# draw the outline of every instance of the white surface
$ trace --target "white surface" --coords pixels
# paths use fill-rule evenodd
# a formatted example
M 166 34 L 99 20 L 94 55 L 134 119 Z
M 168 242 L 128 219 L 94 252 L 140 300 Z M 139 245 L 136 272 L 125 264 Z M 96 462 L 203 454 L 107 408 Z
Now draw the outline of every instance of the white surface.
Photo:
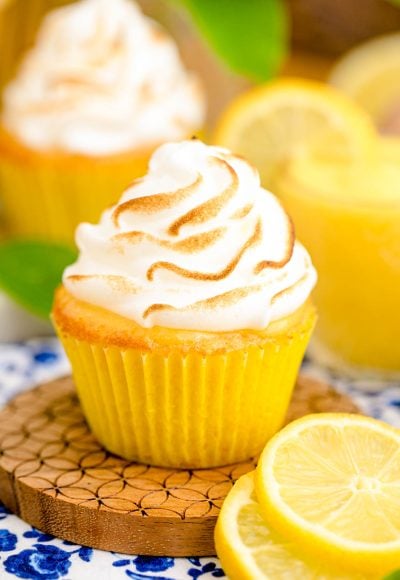
M 49 336 L 54 334 L 53 328 L 51 324 L 29 313 L 21 307 L 5 294 L 0 291 L 0 342 L 6 342 L 26 340 L 36 336 Z

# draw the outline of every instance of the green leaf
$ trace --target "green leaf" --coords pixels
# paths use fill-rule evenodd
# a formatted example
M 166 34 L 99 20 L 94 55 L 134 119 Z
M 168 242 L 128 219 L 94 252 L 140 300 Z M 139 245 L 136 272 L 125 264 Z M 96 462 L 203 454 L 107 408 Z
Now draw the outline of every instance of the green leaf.
M 396 571 L 387 576 L 385 576 L 383 580 L 400 580 L 400 570 L 399 570 L 397 571 Z
M 264 81 L 276 74 L 285 56 L 288 43 L 288 18 L 283 0 L 181 0 L 182 4 L 186 7 L 203 36 L 215 51 L 233 70 L 256 81 Z
M 77 253 L 70 247 L 58 244 L 36 241 L 7 241 L 0 244 L 0 288 L 18 303 L 32 313 L 44 318 L 48 318 L 51 308 L 55 289 L 60 282 L 64 268 L 76 259 Z

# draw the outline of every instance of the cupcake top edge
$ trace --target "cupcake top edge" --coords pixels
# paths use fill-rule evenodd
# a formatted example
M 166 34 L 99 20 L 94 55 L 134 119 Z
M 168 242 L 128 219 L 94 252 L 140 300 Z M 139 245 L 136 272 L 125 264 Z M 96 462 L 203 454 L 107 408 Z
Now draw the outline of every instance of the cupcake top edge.
M 176 45 L 159 24 L 144 15 L 132 0 L 81 0 L 75 3 L 53 10 L 46 15 L 39 30 L 35 46 L 25 55 L 17 75 L 4 90 L 2 122 L 5 129 L 27 146 L 38 151 L 57 151 L 95 156 L 114 154 L 150 147 L 166 141 L 186 138 L 204 125 L 205 103 L 201 84 L 195 75 L 185 70 Z
M 275 196 L 261 187 L 258 172 L 242 158 L 220 147 L 208 146 L 197 140 L 161 145 L 150 159 L 148 174 L 135 181 L 123 194 L 118 203 L 105 211 L 97 225 L 79 224 L 76 239 L 80 254 L 77 262 L 66 269 L 63 278 L 64 286 L 75 298 L 107 309 L 134 321 L 142 327 L 162 326 L 172 328 L 203 331 L 228 331 L 244 329 L 264 329 L 272 322 L 294 313 L 307 299 L 316 281 L 316 273 L 306 250 L 295 238 L 292 222 Z

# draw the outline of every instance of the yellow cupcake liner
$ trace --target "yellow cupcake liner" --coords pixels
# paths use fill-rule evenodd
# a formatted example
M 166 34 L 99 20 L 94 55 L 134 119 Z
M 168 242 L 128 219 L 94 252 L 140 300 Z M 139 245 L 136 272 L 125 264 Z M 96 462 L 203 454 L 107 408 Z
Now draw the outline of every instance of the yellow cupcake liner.
M 39 154 L 34 153 L 34 160 L 27 160 L 10 152 L 0 156 L 0 183 L 1 211 L 4 215 L 4 223 L 8 235 L 50 239 L 50 240 L 73 243 L 75 227 L 82 221 L 97 222 L 103 210 L 118 201 L 122 193 L 134 179 L 146 173 L 149 154 L 131 156 L 127 154 L 117 158 L 81 158 L 59 159 L 54 163 L 46 156 L 41 160 Z
M 254 346 L 221 354 L 204 355 L 194 352 L 186 355 L 178 352 L 166 354 L 144 352 L 131 348 L 125 350 L 88 343 L 61 332 L 60 337 L 72 365 L 74 378 L 85 416 L 95 436 L 109 450 L 127 459 L 142 463 L 175 468 L 204 468 L 239 462 L 255 456 L 261 451 L 267 441 L 283 424 L 296 378 L 314 323 L 314 314 L 296 333 L 268 338 L 262 348 Z

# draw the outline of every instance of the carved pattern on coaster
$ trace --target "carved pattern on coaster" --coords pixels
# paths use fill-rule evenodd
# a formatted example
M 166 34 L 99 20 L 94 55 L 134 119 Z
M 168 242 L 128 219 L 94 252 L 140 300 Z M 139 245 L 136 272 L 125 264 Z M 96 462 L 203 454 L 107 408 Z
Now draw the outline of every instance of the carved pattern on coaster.
M 106 451 L 96 440 L 89 430 L 82 413 L 71 378 L 67 377 L 40 386 L 17 397 L 0 412 L 0 499 L 29 523 L 43 531 L 73 542 L 97 548 L 134 554 L 166 556 L 202 556 L 214 554 L 213 529 L 223 501 L 236 480 L 255 466 L 255 459 L 242 463 L 218 468 L 195 470 L 178 470 L 154 467 L 128 462 Z M 288 416 L 288 421 L 311 412 L 332 411 L 359 412 L 348 397 L 338 394 L 327 385 L 306 377 L 299 377 Z
M 106 451 L 96 440 L 89 430 L 84 418 L 70 378 L 64 378 L 53 384 L 44 385 L 15 399 L 1 414 L 0 439 L 0 459 L 2 467 L 22 482 L 50 496 L 91 508 L 115 511 L 136 516 L 168 516 L 182 519 L 194 517 L 217 516 L 223 500 L 237 478 L 255 467 L 255 461 L 208 470 L 179 470 L 159 468 L 128 462 Z

